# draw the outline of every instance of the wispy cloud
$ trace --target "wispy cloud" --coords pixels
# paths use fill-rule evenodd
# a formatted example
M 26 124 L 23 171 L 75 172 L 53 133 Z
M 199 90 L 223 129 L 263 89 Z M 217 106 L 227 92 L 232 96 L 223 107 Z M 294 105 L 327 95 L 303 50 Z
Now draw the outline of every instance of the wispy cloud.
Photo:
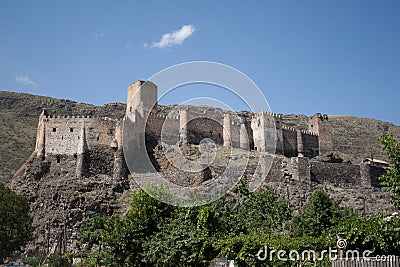
M 35 86 L 38 84 L 32 80 L 31 80 L 29 76 L 21 75 L 16 75 L 16 82 L 20 84 L 25 85 Z
M 196 30 L 194 26 L 192 25 L 183 25 L 180 29 L 172 32 L 173 33 L 168 33 L 164 34 L 158 42 L 153 42 L 150 47 L 154 47 L 161 48 L 170 47 L 176 45 L 181 45 L 184 41 L 186 39 L 192 35 L 195 31 Z M 148 46 L 145 42 L 144 47 Z
M 94 34 L 94 38 L 101 38 L 105 36 L 105 32 L 100 32 L 102 33 L 98 33 Z

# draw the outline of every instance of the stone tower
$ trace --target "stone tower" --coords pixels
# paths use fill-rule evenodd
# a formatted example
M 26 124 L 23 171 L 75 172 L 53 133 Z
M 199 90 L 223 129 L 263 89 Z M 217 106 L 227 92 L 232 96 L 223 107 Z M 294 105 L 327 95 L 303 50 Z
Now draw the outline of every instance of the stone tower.
M 85 174 L 85 155 L 88 150 L 88 148 L 86 140 L 86 129 L 85 122 L 82 122 L 80 132 L 80 137 L 78 143 L 77 150 L 77 154 L 76 173 L 76 177 L 80 178 L 84 176 Z
M 139 80 L 133 83 L 128 86 L 127 101 L 127 108 L 126 113 L 129 117 L 133 117 L 136 111 L 141 117 L 147 116 L 151 112 L 157 110 L 157 97 L 158 99 L 157 90 L 157 86 L 153 83 L 149 81 L 143 81 Z
M 46 143 L 45 135 L 46 129 L 45 131 L 46 124 L 45 126 L 44 118 L 48 115 L 46 110 L 43 110 L 40 115 L 37 129 L 37 134 L 36 141 L 35 150 L 37 153 L 37 157 L 40 158 L 44 158 L 45 154 L 45 141 Z
M 251 126 L 253 132 L 254 146 L 257 151 L 268 152 L 273 152 L 275 147 L 275 154 L 283 154 L 283 136 L 281 119 L 281 115 L 268 112 L 257 113 L 252 119 Z
M 187 126 L 188 120 L 188 110 L 187 108 L 183 108 L 178 112 L 180 113 L 179 120 L 180 124 L 179 139 L 179 144 L 185 147 L 186 146 L 188 142 L 187 137 L 188 130 Z
M 326 114 L 322 115 L 318 113 L 309 118 L 309 132 L 311 132 L 317 135 L 318 135 L 319 145 L 319 155 L 325 155 L 333 151 L 333 146 L 330 129 L 330 125 L 328 120 L 328 116 Z
M 230 147 L 231 145 L 231 134 L 232 136 L 231 127 L 231 119 L 230 114 L 225 114 L 223 120 L 223 146 L 226 147 Z

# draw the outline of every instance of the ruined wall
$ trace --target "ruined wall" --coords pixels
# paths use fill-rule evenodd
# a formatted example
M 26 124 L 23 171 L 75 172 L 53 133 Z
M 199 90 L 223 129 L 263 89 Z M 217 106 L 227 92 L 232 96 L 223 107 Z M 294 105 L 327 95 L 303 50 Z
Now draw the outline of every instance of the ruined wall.
M 282 158 L 278 157 L 272 157 L 273 158 L 267 160 L 273 160 L 272 163 L 270 170 L 266 177 L 265 182 L 281 182 L 284 178 L 284 167 L 285 163 L 284 163 Z M 272 156 L 266 156 L 270 158 Z
M 289 166 L 289 171 L 293 179 L 299 181 L 309 181 L 310 179 L 310 163 L 309 158 L 305 157 L 293 157 L 290 159 Z
M 240 126 L 239 122 L 232 121 L 231 130 L 231 145 L 236 148 L 240 147 Z
M 360 165 L 356 165 L 343 163 L 339 163 L 319 162 L 315 161 L 311 163 L 311 177 L 312 181 L 323 184 L 327 183 L 332 184 L 336 186 L 343 187 L 352 187 L 361 185 L 361 180 Z
M 159 142 L 162 138 L 164 143 L 165 142 L 171 145 L 177 144 L 179 137 L 179 117 L 176 115 L 166 116 L 154 113 L 150 113 L 147 118 L 146 125 L 146 138 L 150 140 L 150 138 L 154 142 Z
M 115 156 L 115 150 L 108 146 L 100 145 L 97 146 L 93 146 L 87 153 L 87 163 L 86 170 L 89 176 L 93 176 L 101 174 L 113 177 L 114 162 Z
M 207 118 L 195 118 L 197 119 L 189 120 L 187 125 L 188 133 L 188 143 L 199 144 L 203 138 L 209 138 L 213 140 L 216 144 L 223 145 L 223 132 L 222 121 L 220 122 Z
M 247 120 L 244 121 L 246 122 L 244 122 L 247 133 L 249 145 L 250 150 L 254 150 L 254 140 L 253 135 L 254 135 L 253 131 L 251 127 L 251 121 Z
M 48 154 L 73 155 L 78 153 L 79 140 L 81 137 L 81 130 L 83 126 L 85 127 L 86 141 L 89 150 L 93 147 L 98 145 L 109 146 L 112 144 L 115 139 L 115 135 L 117 120 L 103 118 L 96 118 L 73 116 L 57 117 L 49 115 L 44 118 L 45 128 L 45 145 L 46 157 Z
M 166 118 L 165 116 L 157 115 L 156 115 L 152 113 L 148 116 L 146 126 L 146 133 L 148 134 L 152 134 L 158 137 L 162 136 L 161 135 L 162 128 Z
M 282 129 L 283 141 L 283 148 L 284 152 L 283 152 L 286 157 L 296 157 L 298 153 L 297 147 L 298 149 L 297 138 L 297 133 L 294 129 L 284 128 Z
M 48 155 L 46 158 L 46 162 L 48 163 L 49 169 L 49 173 L 50 173 L 55 176 L 59 176 L 68 175 L 75 176 L 75 170 L 77 161 L 77 157 L 76 156 L 66 155 Z
M 378 177 L 385 173 L 387 169 L 379 166 L 375 166 L 367 163 L 365 164 L 361 163 L 363 164 L 360 164 L 361 178 L 361 183 L 364 185 L 371 185 L 375 187 L 379 187 L 379 184 Z
M 303 152 L 305 157 L 309 157 L 310 158 L 315 157 L 319 155 L 319 140 L 317 135 L 309 133 L 302 131 L 301 134 L 303 145 Z

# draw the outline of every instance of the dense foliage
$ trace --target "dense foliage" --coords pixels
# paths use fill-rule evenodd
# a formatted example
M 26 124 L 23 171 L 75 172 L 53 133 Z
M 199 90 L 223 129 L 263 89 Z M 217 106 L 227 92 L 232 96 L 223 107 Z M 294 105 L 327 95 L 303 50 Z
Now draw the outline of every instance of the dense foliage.
M 384 145 L 384 150 L 389 157 L 393 166 L 386 173 L 380 177 L 381 185 L 388 187 L 389 192 L 391 192 L 391 200 L 393 204 L 398 208 L 400 204 L 400 142 L 396 140 L 393 134 L 383 134 L 380 138 L 380 142 Z
M 344 220 L 349 217 L 351 213 L 350 210 L 341 208 L 339 207 L 340 202 L 333 199 L 322 189 L 317 189 L 313 194 L 313 195 L 309 201 L 302 209 L 299 215 L 294 218 L 294 228 L 297 235 L 307 235 L 311 236 L 316 237 L 330 233 L 333 227 L 337 225 Z
M 0 183 L 0 254 L 0 261 L 9 256 L 16 250 L 18 250 L 29 238 L 33 230 L 31 225 L 33 221 L 29 215 L 29 204 L 26 198 L 15 193 Z
M 362 218 L 343 208 L 322 189 L 315 191 L 309 202 L 299 211 L 299 215 L 293 217 L 287 202 L 276 197 L 268 187 L 250 194 L 244 185 L 239 185 L 224 198 L 204 206 L 185 208 L 173 207 L 156 200 L 141 190 L 134 192 L 131 209 L 125 216 L 115 215 L 108 218 L 97 217 L 82 226 L 79 236 L 81 244 L 103 246 L 105 250 L 97 253 L 92 251 L 83 261 L 86 266 L 95 266 L 100 263 L 109 266 L 207 266 L 218 258 L 227 258 L 235 261 L 235 266 L 295 266 L 299 264 L 313 264 L 313 266 L 330 266 L 329 257 L 318 259 L 329 247 L 336 250 L 336 233 L 343 232 L 348 244 L 348 249 L 370 250 L 376 254 L 387 254 L 396 255 L 400 249 L 400 233 L 394 230 L 400 226 L 400 221 L 397 217 L 386 222 L 381 215 L 374 218 Z M 286 261 L 279 260 L 276 253 L 280 250 L 285 250 L 287 259 L 290 251 L 295 250 L 299 252 L 311 250 L 316 251 L 316 258 L 290 258 Z
M 273 249 L 307 248 L 311 247 L 315 248 L 325 246 L 327 242 L 311 237 L 291 237 L 287 229 L 290 225 L 292 210 L 288 207 L 288 203 L 275 197 L 270 189 L 264 188 L 254 193 L 249 193 L 245 186 L 240 185 L 226 197 L 210 204 L 198 207 L 185 208 L 173 207 L 157 201 L 141 190 L 133 193 L 132 207 L 128 213 L 122 218 L 118 215 L 111 216 L 103 225 L 96 224 L 97 218 L 91 223 L 84 225 L 79 236 L 82 243 L 90 244 L 94 240 L 107 248 L 107 252 L 100 255 L 102 263 L 112 263 L 116 266 L 207 266 L 217 258 L 225 258 L 234 259 L 236 263 L 245 266 L 258 266 L 266 263 L 257 259 L 257 254 L 267 243 Z M 89 228 L 91 233 L 99 233 L 100 239 L 92 238 L 85 238 Z M 275 258 L 267 264 L 278 266 Z M 88 225 L 96 226 L 98 230 L 88 227 Z
M 355 250 L 355 249 L 361 252 L 369 250 L 375 255 L 400 255 L 400 219 L 397 217 L 385 217 L 382 215 L 377 215 L 370 218 L 362 218 L 354 216 L 343 222 L 337 229 L 338 232 L 344 233 L 343 237 L 348 243 L 347 249 Z

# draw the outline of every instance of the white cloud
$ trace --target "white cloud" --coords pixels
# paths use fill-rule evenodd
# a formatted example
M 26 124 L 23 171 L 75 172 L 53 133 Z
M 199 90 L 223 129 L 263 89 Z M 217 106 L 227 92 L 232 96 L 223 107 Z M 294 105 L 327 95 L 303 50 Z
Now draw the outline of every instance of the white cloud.
M 17 75 L 16 77 L 16 81 L 20 84 L 25 85 L 36 86 L 37 84 L 37 83 L 31 80 L 29 76 L 21 75 Z
M 169 47 L 182 44 L 184 40 L 191 36 L 194 32 L 196 28 L 192 25 L 183 25 L 180 29 L 172 32 L 173 33 L 168 33 L 164 34 L 158 42 L 153 42 L 151 46 L 152 47 L 162 48 Z M 147 47 L 147 43 L 143 46 Z

